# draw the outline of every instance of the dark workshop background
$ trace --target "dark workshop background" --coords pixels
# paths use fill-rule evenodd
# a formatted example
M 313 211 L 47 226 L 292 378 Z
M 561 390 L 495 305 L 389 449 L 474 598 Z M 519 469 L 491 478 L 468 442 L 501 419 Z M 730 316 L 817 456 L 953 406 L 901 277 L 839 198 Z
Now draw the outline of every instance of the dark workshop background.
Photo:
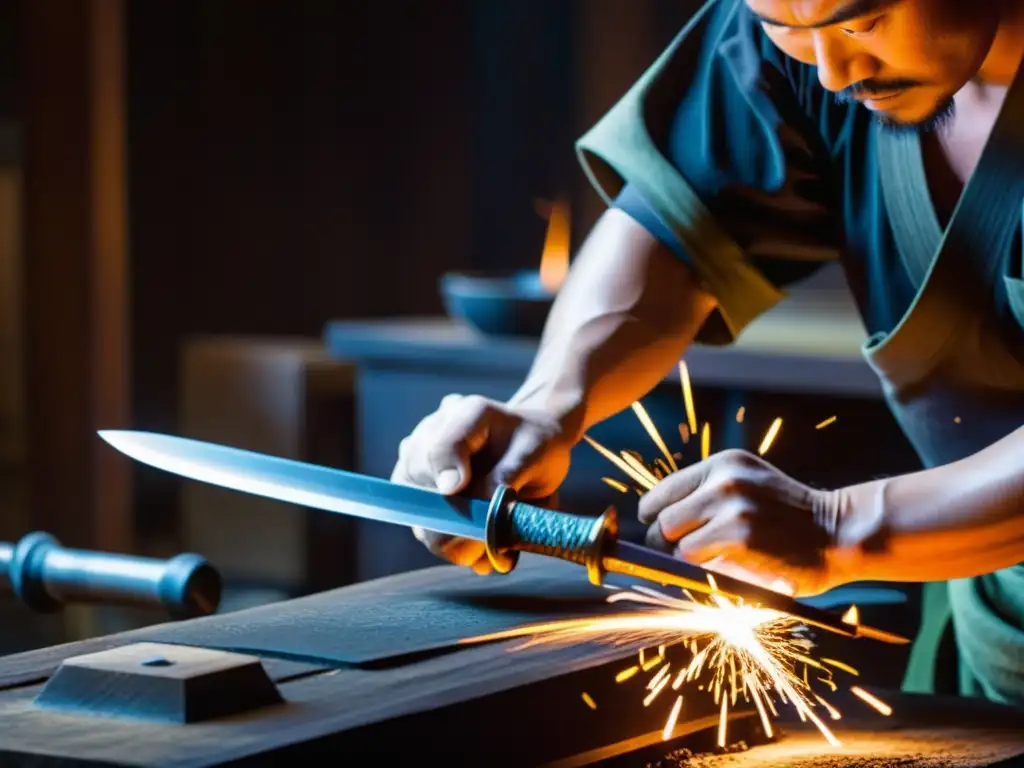
M 317 341 L 328 320 L 442 315 L 437 278 L 450 269 L 535 268 L 546 229 L 534 201 L 567 197 L 573 203 L 575 244 L 602 208 L 577 167 L 572 141 L 621 95 L 694 11 L 694 0 L 443 0 L 406 4 L 279 0 L 0 0 L 0 121 L 3 353 L 4 538 L 44 529 L 71 546 L 167 556 L 192 543 L 183 535 L 181 485 L 168 475 L 134 467 L 99 444 L 94 429 L 122 425 L 167 432 L 182 432 L 184 396 L 183 349 L 197 338 L 267 338 Z M 314 425 L 325 452 L 355 464 L 345 408 L 324 407 Z M 95 618 L 79 619 L 64 635 L 98 632 Z M 848 445 L 848 456 L 871 447 L 871 435 Z M 44 633 L 6 646 L 54 640 Z M 328 364 L 303 351 L 301 365 Z M 37 626 L 23 611 L 21 625 Z

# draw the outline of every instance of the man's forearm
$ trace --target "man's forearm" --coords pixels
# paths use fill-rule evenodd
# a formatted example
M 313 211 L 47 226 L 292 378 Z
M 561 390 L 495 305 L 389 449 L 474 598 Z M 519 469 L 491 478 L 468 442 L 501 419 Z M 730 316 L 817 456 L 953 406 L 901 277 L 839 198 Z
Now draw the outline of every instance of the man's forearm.
M 935 581 L 969 577 L 998 570 L 1024 561 L 1024 427 L 973 456 L 945 466 L 843 489 L 840 493 L 841 519 L 849 518 L 840 525 L 837 566 L 853 578 L 898 581 Z
M 625 213 L 612 209 L 602 217 L 579 253 L 569 277 L 554 304 L 531 373 L 509 404 L 540 409 L 558 419 L 570 440 L 577 440 L 587 428 L 619 412 L 651 390 L 679 359 L 715 305 L 714 300 L 700 288 L 690 270 Z

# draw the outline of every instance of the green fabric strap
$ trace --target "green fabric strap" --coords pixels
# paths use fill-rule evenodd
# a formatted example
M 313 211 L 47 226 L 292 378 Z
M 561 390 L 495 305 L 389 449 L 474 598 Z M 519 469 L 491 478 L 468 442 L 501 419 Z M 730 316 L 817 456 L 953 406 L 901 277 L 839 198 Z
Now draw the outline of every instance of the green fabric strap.
M 937 660 L 947 632 L 951 630 L 951 606 L 946 582 L 924 584 L 922 603 L 922 623 L 914 642 L 903 682 L 903 689 L 907 692 L 936 694 L 936 674 Z
M 659 87 L 678 80 L 681 75 L 672 69 L 675 55 L 688 33 L 717 2 L 712 0 L 695 15 L 676 39 L 616 105 L 588 132 L 577 142 L 577 153 L 585 172 L 600 195 L 609 205 L 627 181 L 639 189 L 647 202 L 680 239 L 700 280 L 717 299 L 729 335 L 734 338 L 754 319 L 786 296 L 752 266 L 737 243 L 719 224 L 698 196 L 657 146 L 648 128 L 646 116 L 660 93 Z
M 895 133 L 876 126 L 879 175 L 886 211 L 892 223 L 893 233 L 902 263 L 915 290 L 921 290 L 942 240 L 942 229 L 931 200 L 921 152 L 919 137 L 916 133 Z

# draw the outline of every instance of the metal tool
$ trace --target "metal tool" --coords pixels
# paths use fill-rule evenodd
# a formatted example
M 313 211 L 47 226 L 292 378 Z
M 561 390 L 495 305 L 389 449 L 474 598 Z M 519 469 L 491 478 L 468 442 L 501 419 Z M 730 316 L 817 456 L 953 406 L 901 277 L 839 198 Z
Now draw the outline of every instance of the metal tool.
M 852 637 L 867 637 L 891 643 L 908 643 L 905 638 L 862 625 L 847 623 L 840 617 L 765 588 L 719 574 L 713 577 L 704 569 L 645 547 L 619 540 L 616 513 L 611 507 L 597 519 L 546 509 L 519 501 L 510 487 L 499 487 L 490 501 L 450 496 L 340 470 L 169 435 L 132 431 L 100 431 L 100 436 L 116 449 L 138 461 L 187 478 L 303 506 L 410 527 L 415 526 L 458 537 L 483 541 L 495 571 L 508 574 L 515 566 L 520 552 L 530 552 L 567 560 L 585 567 L 592 583 L 600 585 L 606 573 L 616 573 L 697 592 L 723 594 L 787 613 L 811 625 Z
M 221 594 L 221 579 L 217 570 L 198 554 L 183 554 L 164 560 L 64 548 L 49 533 L 37 532 L 26 535 L 16 543 L 0 543 L 0 590 L 9 589 L 32 610 L 42 613 L 54 612 L 67 603 L 97 603 L 148 607 L 161 606 L 176 620 L 213 614 L 219 605 Z

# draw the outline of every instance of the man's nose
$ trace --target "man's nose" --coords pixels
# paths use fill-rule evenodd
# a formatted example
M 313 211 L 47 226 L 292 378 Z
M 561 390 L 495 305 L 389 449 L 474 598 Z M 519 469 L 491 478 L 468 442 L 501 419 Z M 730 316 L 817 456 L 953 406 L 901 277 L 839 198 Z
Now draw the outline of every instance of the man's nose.
M 814 39 L 816 63 L 819 81 L 826 90 L 838 93 L 858 82 L 868 79 L 872 76 L 871 68 L 868 62 L 868 57 L 850 50 L 850 46 L 840 39 L 832 32 L 821 32 L 815 31 Z

